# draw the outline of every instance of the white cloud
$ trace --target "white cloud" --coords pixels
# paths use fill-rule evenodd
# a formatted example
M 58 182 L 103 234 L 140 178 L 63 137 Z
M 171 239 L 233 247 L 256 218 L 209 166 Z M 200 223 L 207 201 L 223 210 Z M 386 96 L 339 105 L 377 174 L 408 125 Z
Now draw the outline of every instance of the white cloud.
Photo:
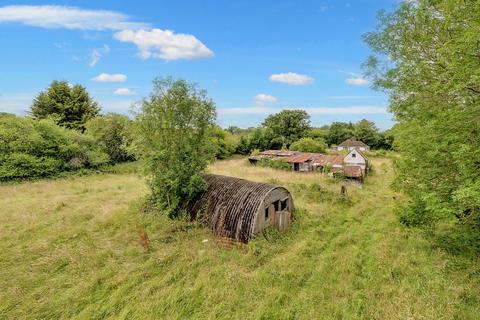
M 126 96 L 136 95 L 136 93 L 128 88 L 119 88 L 114 91 L 114 93 L 115 95 Z
M 359 86 L 369 85 L 369 81 L 358 74 L 353 72 L 349 72 L 341 71 L 343 73 L 347 74 L 351 76 L 351 78 L 347 78 L 344 82 L 350 85 Z
M 40 5 L 36 6 L 30 5 L 12 5 L 8 6 L 0 7 L 0 22 L 21 23 L 30 26 L 45 28 L 61 28 L 81 30 L 119 30 L 145 28 L 148 24 L 134 22 L 130 22 L 128 16 L 118 12 L 103 10 L 86 10 L 75 7 L 62 6 L 56 5 Z
M 123 82 L 127 81 L 127 76 L 123 74 L 114 74 L 102 73 L 97 76 L 91 79 L 91 81 L 98 82 Z
M 346 83 L 350 85 L 358 86 L 362 86 L 370 84 L 368 80 L 361 77 L 352 77 L 354 78 L 349 78 L 345 80 Z
M 102 46 L 104 47 L 93 49 L 91 54 L 90 59 L 89 66 L 93 67 L 94 66 L 100 61 L 101 57 L 108 53 L 110 50 L 109 46 L 107 45 Z
M 314 79 L 314 78 L 311 77 L 306 75 L 299 74 L 291 72 L 286 73 L 272 74 L 269 78 L 271 81 L 289 84 L 292 85 L 307 85 L 313 83 Z
M 310 114 L 333 115 L 341 115 L 364 114 L 383 114 L 388 113 L 386 107 L 372 106 L 352 106 L 348 107 L 321 107 L 301 108 Z M 217 109 L 218 113 L 223 115 L 227 114 L 270 114 L 279 112 L 283 110 L 288 110 L 299 109 L 297 108 L 272 108 L 259 106 L 257 107 L 235 108 L 223 108 Z
M 140 30 L 136 31 L 130 30 L 124 30 L 114 34 L 114 38 L 123 42 L 130 42 L 136 45 L 140 51 L 139 56 L 144 59 L 152 58 L 158 58 L 166 60 L 193 59 L 212 57 L 215 54 L 193 35 L 185 34 L 177 34 L 170 30 L 163 30 L 154 28 L 150 30 Z
M 277 98 L 273 96 L 266 94 L 257 94 L 254 98 L 255 103 L 258 104 L 273 103 L 277 102 Z

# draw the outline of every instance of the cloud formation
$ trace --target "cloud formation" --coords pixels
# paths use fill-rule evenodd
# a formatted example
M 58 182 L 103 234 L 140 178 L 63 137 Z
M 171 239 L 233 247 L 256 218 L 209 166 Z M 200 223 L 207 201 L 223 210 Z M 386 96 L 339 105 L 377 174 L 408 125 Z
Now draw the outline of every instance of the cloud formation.
M 116 95 L 125 96 L 129 96 L 136 95 L 136 93 L 128 88 L 119 88 L 114 91 L 115 96 Z
M 90 59 L 89 66 L 93 67 L 94 66 L 100 61 L 101 57 L 108 53 L 110 51 L 110 47 L 107 45 L 102 46 L 104 47 L 93 49 L 91 54 Z
M 158 58 L 166 60 L 194 59 L 214 57 L 214 53 L 193 35 L 185 34 L 177 34 L 170 30 L 163 30 L 154 28 L 150 30 L 124 30 L 114 34 L 114 38 L 119 41 L 132 43 L 136 45 L 139 50 L 139 56 L 143 59 L 154 58 Z
M 307 85 L 313 83 L 314 80 L 315 79 L 307 75 L 304 75 L 291 72 L 286 73 L 272 74 L 269 78 L 271 81 L 276 82 L 284 83 L 286 84 L 299 86 L 300 85 Z
M 275 103 L 277 100 L 277 98 L 271 95 L 265 94 L 257 94 L 254 98 L 255 103 L 261 105 L 267 103 Z
M 349 78 L 345 80 L 346 83 L 350 85 L 358 86 L 362 86 L 370 84 L 368 80 L 361 77 L 352 77 L 354 78 Z
M 127 76 L 123 74 L 114 74 L 102 73 L 97 76 L 91 79 L 91 81 L 98 82 L 123 82 L 127 81 Z
M 25 25 L 50 29 L 57 28 L 64 28 L 74 30 L 113 30 L 136 29 L 148 27 L 145 23 L 130 22 L 127 15 L 113 11 L 103 10 L 87 10 L 74 7 L 54 5 L 12 5 L 8 6 L 0 7 L 0 22 L 20 23 Z
M 353 106 L 349 107 L 321 107 L 301 108 L 310 114 L 333 115 L 343 115 L 366 114 L 384 114 L 388 113 L 387 109 L 386 107 L 372 106 Z M 283 110 L 288 110 L 299 109 L 297 108 L 272 108 L 260 106 L 256 107 L 236 108 L 223 108 L 217 109 L 218 114 L 228 115 L 237 114 L 270 114 L 279 112 Z

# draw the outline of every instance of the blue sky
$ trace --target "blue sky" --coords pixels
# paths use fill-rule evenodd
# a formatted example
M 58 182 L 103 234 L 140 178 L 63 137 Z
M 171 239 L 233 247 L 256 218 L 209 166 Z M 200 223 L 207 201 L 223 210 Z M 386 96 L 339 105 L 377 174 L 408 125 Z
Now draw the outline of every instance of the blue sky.
M 132 103 L 149 94 L 152 79 L 157 76 L 174 76 L 198 83 L 217 104 L 218 122 L 221 126 L 236 125 L 241 127 L 256 126 L 269 114 L 285 109 L 298 108 L 307 110 L 311 115 L 312 124 L 318 126 L 335 121 L 357 121 L 364 118 L 374 121 L 382 130 L 392 126 L 391 114 L 387 113 L 388 100 L 387 95 L 371 90 L 368 80 L 361 76 L 361 65 L 371 52 L 360 37 L 375 27 L 376 14 L 379 9 L 392 10 L 399 0 L 315 1 L 245 1 L 74 1 L 50 2 L 30 1 L 10 2 L 0 1 L 0 39 L 2 46 L 0 53 L 0 111 L 21 114 L 27 112 L 34 96 L 56 79 L 82 84 L 101 105 L 103 112 L 115 112 L 128 114 Z

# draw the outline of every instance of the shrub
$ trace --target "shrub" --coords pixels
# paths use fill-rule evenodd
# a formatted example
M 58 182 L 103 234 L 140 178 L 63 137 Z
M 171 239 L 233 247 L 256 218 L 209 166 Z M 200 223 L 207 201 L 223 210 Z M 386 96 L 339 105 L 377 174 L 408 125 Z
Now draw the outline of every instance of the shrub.
M 8 115 L 0 115 L 0 180 L 5 180 L 45 177 L 54 175 L 61 172 L 83 168 L 95 168 L 107 162 L 109 158 L 98 146 L 93 138 L 75 131 L 60 127 L 49 120 L 36 120 Z
M 144 99 L 137 115 L 137 144 L 140 157 L 145 160 L 145 173 L 152 192 L 152 199 L 159 209 L 172 217 L 181 215 L 183 205 L 190 200 L 199 192 L 203 191 L 207 186 L 201 175 L 206 169 L 209 161 L 213 158 L 215 149 L 211 141 L 210 130 L 214 127 L 215 113 L 215 107 L 213 102 L 207 98 L 205 92 L 200 90 L 195 86 L 182 80 L 164 79 L 153 80 L 153 91 L 149 99 Z
M 305 152 L 318 153 L 324 153 L 327 147 L 325 142 L 321 139 L 315 139 L 310 138 L 306 137 L 308 138 L 302 138 L 296 141 L 290 145 L 290 150 L 295 151 Z
M 86 133 L 94 137 L 97 142 L 108 155 L 111 162 L 115 163 L 134 160 L 134 157 L 132 149 L 132 132 L 131 128 L 132 124 L 128 117 L 119 114 L 111 113 L 106 115 L 93 118 L 86 123 Z
M 292 169 L 292 165 L 286 161 L 287 160 L 283 158 L 273 159 L 267 158 L 263 158 L 257 162 L 257 166 L 258 165 L 262 167 L 270 167 L 276 169 L 291 171 Z

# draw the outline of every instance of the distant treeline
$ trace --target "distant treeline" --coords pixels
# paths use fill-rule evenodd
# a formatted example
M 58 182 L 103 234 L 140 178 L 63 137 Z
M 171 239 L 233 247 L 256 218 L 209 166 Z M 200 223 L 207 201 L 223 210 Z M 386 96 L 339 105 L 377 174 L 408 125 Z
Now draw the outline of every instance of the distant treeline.
M 392 149 L 393 145 L 393 133 L 389 130 L 381 132 L 373 122 L 364 119 L 356 123 L 346 122 L 337 122 L 317 128 L 310 126 L 310 116 L 304 110 L 285 110 L 276 114 L 268 116 L 259 127 L 244 129 L 232 126 L 226 129 L 228 133 L 236 137 L 236 143 L 235 152 L 241 154 L 249 154 L 252 150 L 279 149 L 288 149 L 307 152 L 324 152 L 327 147 L 337 145 L 350 138 L 362 141 L 367 144 L 373 149 Z M 235 142 L 235 138 L 230 139 Z

